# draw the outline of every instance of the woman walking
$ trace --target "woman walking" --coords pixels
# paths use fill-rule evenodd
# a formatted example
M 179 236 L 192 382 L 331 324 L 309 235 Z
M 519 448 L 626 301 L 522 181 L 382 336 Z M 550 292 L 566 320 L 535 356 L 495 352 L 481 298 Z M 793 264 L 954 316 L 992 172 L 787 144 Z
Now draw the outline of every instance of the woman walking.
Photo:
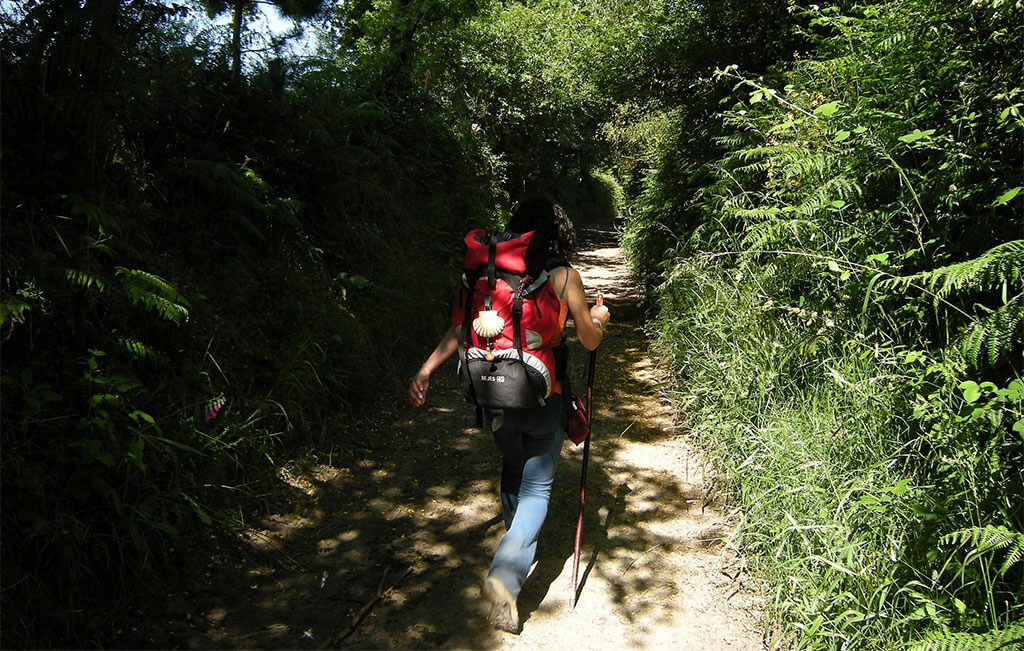
M 481 591 L 488 607 L 488 620 L 495 627 L 515 634 L 520 630 L 516 600 L 534 558 L 540 530 L 546 516 L 556 466 L 565 432 L 560 377 L 556 377 L 544 406 L 488 413 L 488 418 L 495 441 L 502 454 L 501 503 L 506 532 L 498 547 Z M 535 231 L 547 239 L 551 248 L 546 268 L 551 286 L 557 294 L 561 305 L 560 325 L 563 329 L 568 316 L 572 316 L 580 343 L 589 351 L 598 347 L 610 317 L 609 309 L 603 305 L 588 306 L 581 276 L 569 263 L 575 249 L 575 235 L 572 223 L 562 208 L 547 198 L 534 198 L 521 204 L 505 230 L 517 233 Z M 431 374 L 459 348 L 459 334 L 453 326 L 446 333 L 409 384 L 409 399 L 415 407 L 424 404 Z

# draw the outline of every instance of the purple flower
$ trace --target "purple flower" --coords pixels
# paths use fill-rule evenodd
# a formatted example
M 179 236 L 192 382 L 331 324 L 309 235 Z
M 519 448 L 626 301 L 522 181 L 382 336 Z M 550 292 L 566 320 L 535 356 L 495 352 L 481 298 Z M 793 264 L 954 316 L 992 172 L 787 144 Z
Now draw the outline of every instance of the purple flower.
M 215 418 L 225 403 L 224 398 L 218 398 L 213 400 L 210 404 L 204 411 L 204 422 L 209 422 Z

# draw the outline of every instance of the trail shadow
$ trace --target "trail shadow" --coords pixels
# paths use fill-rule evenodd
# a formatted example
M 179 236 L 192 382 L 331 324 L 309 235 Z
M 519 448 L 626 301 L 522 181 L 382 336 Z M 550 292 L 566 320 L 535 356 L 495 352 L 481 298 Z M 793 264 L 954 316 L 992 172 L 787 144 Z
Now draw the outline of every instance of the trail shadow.
M 493 648 L 503 636 L 484 625 L 478 589 L 503 530 L 497 496 L 500 457 L 490 435 L 473 428 L 474 412 L 461 398 L 451 364 L 435 373 L 427 408 L 406 407 L 359 432 L 357 440 L 341 441 L 333 455 L 303 472 L 281 473 L 290 493 L 261 521 L 247 524 L 222 556 L 211 559 L 205 578 L 168 604 L 169 623 L 154 633 L 156 646 L 219 648 Z M 589 286 L 604 292 L 615 319 L 600 349 L 595 394 L 595 420 L 582 549 L 586 562 L 579 580 L 579 601 L 588 600 L 588 582 L 599 576 L 618 617 L 631 622 L 670 589 L 659 576 L 659 564 L 679 541 L 678 531 L 658 530 L 658 522 L 673 523 L 701 506 L 699 482 L 683 483 L 662 468 L 641 468 L 616 460 L 633 446 L 668 440 L 676 435 L 652 417 L 652 396 L 659 379 L 648 367 L 636 293 L 621 267 L 598 273 L 613 262 L 614 230 L 606 226 L 583 231 L 581 239 L 588 248 L 579 265 Z M 519 598 L 520 615 L 525 627 L 536 616 L 572 603 L 567 581 L 564 598 L 548 598 L 572 555 L 578 501 L 580 449 L 567 443 L 557 470 L 548 516 L 538 546 L 537 563 Z M 575 351 L 573 361 L 577 374 L 584 368 L 582 351 Z

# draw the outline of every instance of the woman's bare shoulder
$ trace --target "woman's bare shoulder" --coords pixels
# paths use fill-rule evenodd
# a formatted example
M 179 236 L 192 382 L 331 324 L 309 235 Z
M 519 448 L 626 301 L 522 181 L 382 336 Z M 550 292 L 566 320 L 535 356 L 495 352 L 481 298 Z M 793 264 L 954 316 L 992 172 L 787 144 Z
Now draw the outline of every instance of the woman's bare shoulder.
M 549 277 L 549 282 L 558 294 L 560 298 L 565 299 L 570 291 L 582 290 L 582 280 L 578 272 L 570 266 L 561 266 L 552 268 L 548 271 Z
M 554 280 L 559 282 L 560 285 L 562 281 L 564 281 L 567 274 L 570 281 L 577 280 L 581 280 L 579 273 L 572 267 L 567 265 L 551 268 L 548 272 L 549 277 Z

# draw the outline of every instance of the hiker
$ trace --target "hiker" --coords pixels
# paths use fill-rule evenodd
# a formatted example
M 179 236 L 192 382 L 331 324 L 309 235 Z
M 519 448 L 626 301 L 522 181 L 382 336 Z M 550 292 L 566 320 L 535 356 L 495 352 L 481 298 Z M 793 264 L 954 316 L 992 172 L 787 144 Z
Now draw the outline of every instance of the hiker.
M 482 594 L 489 608 L 488 619 L 493 627 L 518 634 L 519 624 L 516 599 L 534 559 L 539 533 L 546 515 L 556 466 L 564 436 L 563 403 L 560 383 L 566 379 L 555 375 L 550 394 L 541 406 L 520 409 L 488 410 L 486 414 L 495 440 L 502 454 L 501 503 L 506 532 L 499 545 L 482 588 Z M 562 208 L 549 199 L 536 197 L 521 204 L 505 229 L 510 233 L 538 232 L 549 242 L 550 254 L 545 265 L 550 286 L 556 292 L 561 309 L 558 326 L 560 340 L 568 315 L 573 317 L 579 342 L 588 350 L 597 349 L 611 314 L 605 305 L 589 307 L 580 274 L 568 264 L 575 249 L 575 235 L 572 223 Z M 424 404 L 431 374 L 460 348 L 460 333 L 454 325 L 445 334 L 409 384 L 409 400 L 416 407 Z

